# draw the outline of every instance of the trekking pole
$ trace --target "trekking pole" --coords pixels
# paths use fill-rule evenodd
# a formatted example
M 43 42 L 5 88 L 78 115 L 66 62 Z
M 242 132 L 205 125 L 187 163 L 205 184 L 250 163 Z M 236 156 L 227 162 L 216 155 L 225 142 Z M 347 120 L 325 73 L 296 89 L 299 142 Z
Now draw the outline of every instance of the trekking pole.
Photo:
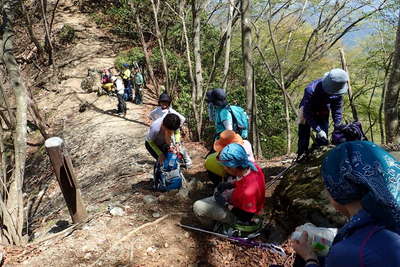
M 210 231 L 195 227 L 187 225 L 184 225 L 179 223 L 178 225 L 183 228 L 209 234 L 235 242 L 239 244 L 248 246 L 253 247 L 255 247 L 271 251 L 271 252 L 276 253 L 282 256 L 287 256 L 285 252 L 282 247 L 276 245 L 271 243 L 264 243 L 252 241 L 247 238 L 243 238 L 230 236 Z
M 283 170 L 278 174 L 274 176 L 271 176 L 272 180 L 267 183 L 268 184 L 266 188 L 267 189 L 268 189 L 279 180 L 281 180 L 283 176 L 284 175 L 290 170 L 297 166 L 297 162 L 295 160 L 291 163 L 292 164 Z

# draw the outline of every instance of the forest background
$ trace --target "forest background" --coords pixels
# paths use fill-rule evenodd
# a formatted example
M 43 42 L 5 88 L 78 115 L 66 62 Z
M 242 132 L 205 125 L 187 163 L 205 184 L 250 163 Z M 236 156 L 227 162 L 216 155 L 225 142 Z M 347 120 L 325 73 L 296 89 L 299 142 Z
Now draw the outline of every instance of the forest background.
M 350 74 L 351 98 L 345 97 L 344 117 L 346 121 L 360 119 L 369 140 L 379 143 L 400 143 L 398 100 L 400 89 L 400 49 L 399 0 L 321 0 L 282 1 L 264 0 L 144 0 L 80 0 L 75 2 L 82 12 L 88 13 L 98 26 L 122 37 L 126 49 L 117 56 L 115 64 L 119 69 L 125 63 L 132 64 L 137 61 L 144 68 L 150 92 L 157 96 L 162 84 L 173 97 L 175 108 L 187 116 L 192 140 L 211 140 L 213 135 L 213 124 L 207 118 L 207 110 L 204 99 L 207 90 L 222 87 L 227 91 L 230 104 L 239 105 L 246 109 L 251 121 L 250 138 L 257 155 L 267 158 L 296 151 L 297 130 L 296 119 L 298 105 L 306 85 L 313 80 L 321 77 L 332 68 L 347 67 Z M 59 1 L 1 0 L 2 20 L 0 53 L 1 57 L 0 110 L 1 193 L 0 216 L 3 225 L 8 225 L 1 229 L 1 235 L 5 242 L 17 244 L 21 243 L 24 219 L 22 186 L 24 179 L 27 150 L 27 122 L 36 126 L 45 139 L 50 135 L 43 112 L 35 105 L 33 88 L 40 88 L 48 80 L 56 86 L 64 76 L 59 71 L 61 64 L 55 55 L 62 50 L 64 44 L 72 41 L 75 29 L 66 24 L 56 37 L 52 30 L 53 23 Z M 27 64 L 30 68 L 21 75 L 20 64 Z M 25 51 L 27 36 L 32 49 Z

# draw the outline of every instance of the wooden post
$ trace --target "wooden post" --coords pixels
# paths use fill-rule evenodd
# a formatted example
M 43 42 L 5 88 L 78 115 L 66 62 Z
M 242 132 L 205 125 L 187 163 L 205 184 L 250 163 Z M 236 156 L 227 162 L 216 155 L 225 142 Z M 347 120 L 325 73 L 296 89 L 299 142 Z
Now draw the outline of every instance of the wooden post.
M 358 121 L 358 116 L 357 111 L 353 102 L 353 97 L 352 90 L 350 82 L 350 76 L 347 65 L 344 52 L 342 48 L 339 48 L 340 55 L 342 68 L 344 70 L 348 73 L 349 77 L 348 84 L 348 92 L 349 100 L 351 108 L 354 121 Z
M 78 223 L 83 221 L 87 217 L 87 213 L 81 197 L 80 189 L 76 180 L 75 175 L 73 171 L 73 166 L 70 158 L 64 150 L 64 142 L 61 138 L 57 137 L 51 137 L 45 141 L 45 145 L 46 149 L 51 161 L 56 176 L 71 216 L 73 223 Z

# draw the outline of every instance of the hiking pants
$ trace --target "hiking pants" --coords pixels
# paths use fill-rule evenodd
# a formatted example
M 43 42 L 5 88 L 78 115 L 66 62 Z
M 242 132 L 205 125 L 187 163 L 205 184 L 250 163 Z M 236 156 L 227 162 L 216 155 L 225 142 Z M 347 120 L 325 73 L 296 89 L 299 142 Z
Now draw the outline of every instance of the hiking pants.
M 193 211 L 196 216 L 201 223 L 206 226 L 211 226 L 216 221 L 228 224 L 235 224 L 235 217 L 233 213 L 228 209 L 219 205 L 215 200 L 213 196 L 198 200 L 193 204 Z
M 117 93 L 117 97 L 118 101 L 117 109 L 118 113 L 123 113 L 125 114 L 127 109 L 126 106 L 125 99 L 124 101 L 123 95 Z
M 132 100 L 132 84 L 130 80 L 125 80 L 125 79 L 123 80 L 125 89 L 124 92 L 124 99 L 125 101 L 129 101 Z
M 311 128 L 307 122 L 304 123 L 306 124 L 299 124 L 298 129 L 298 149 L 297 154 L 300 155 L 304 154 L 308 151 L 310 135 L 311 133 Z M 319 118 L 318 117 L 317 122 L 321 129 L 328 135 L 329 122 L 329 118 Z M 328 145 L 325 141 L 318 138 L 317 138 L 315 144 L 318 146 Z
M 143 92 L 143 89 L 141 85 L 136 85 L 135 88 L 135 98 L 134 103 L 137 104 L 143 104 L 143 94 L 142 96 Z

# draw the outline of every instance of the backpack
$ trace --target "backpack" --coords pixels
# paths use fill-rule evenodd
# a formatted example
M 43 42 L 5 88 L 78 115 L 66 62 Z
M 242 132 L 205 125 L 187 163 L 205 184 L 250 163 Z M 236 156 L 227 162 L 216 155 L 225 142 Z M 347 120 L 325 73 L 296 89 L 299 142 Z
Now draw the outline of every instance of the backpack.
M 182 186 L 182 174 L 180 169 L 179 158 L 177 154 L 168 152 L 164 161 L 163 164 L 156 163 L 154 169 L 153 189 L 155 190 L 164 192 L 176 189 L 180 189 Z
M 238 106 L 228 106 L 229 110 L 232 115 L 233 125 L 233 130 L 238 134 L 244 139 L 248 139 L 249 120 L 247 115 L 244 109 Z
M 334 145 L 338 145 L 345 142 L 350 141 L 362 140 L 360 141 L 367 140 L 367 139 L 362 129 L 362 126 L 360 122 L 356 121 L 351 123 L 347 124 L 340 125 L 336 127 L 335 128 L 332 134 L 332 142 Z

